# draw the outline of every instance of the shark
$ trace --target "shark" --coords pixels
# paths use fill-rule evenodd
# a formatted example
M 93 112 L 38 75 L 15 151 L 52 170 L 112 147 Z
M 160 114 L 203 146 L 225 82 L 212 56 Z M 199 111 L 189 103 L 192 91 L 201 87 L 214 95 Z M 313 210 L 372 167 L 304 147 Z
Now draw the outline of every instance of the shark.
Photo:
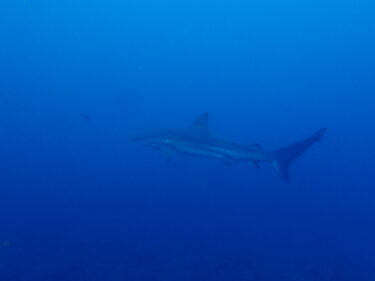
M 178 128 L 163 129 L 147 133 L 136 134 L 130 135 L 130 139 L 141 143 L 150 147 L 160 149 L 169 161 L 176 152 L 191 155 L 219 159 L 229 163 L 246 162 L 259 169 L 261 162 L 270 162 L 283 182 L 291 183 L 289 168 L 292 163 L 315 143 L 320 142 L 327 129 L 323 127 L 308 137 L 285 147 L 272 151 L 267 151 L 263 149 L 261 145 L 257 143 L 249 144 L 243 144 L 230 141 L 218 137 L 211 133 L 208 124 L 208 113 L 204 112 L 197 116 L 193 122 L 189 126 Z

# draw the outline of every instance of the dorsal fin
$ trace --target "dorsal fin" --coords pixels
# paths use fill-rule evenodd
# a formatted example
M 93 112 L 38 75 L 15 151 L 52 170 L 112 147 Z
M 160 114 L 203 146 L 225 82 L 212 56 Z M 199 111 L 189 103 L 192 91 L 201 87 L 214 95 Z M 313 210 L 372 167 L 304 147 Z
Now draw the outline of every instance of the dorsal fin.
M 208 124 L 208 114 L 206 111 L 198 116 L 197 117 L 192 124 L 191 127 L 192 128 L 195 130 L 206 133 L 209 133 Z

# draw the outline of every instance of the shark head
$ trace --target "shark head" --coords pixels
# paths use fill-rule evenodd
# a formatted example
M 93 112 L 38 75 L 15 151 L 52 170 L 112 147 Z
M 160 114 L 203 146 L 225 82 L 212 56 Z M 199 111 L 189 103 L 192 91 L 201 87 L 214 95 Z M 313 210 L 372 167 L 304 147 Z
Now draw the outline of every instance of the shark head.
M 171 146 L 182 137 L 186 139 L 186 136 L 200 136 L 204 135 L 205 136 L 209 134 L 208 123 L 208 115 L 206 111 L 198 116 L 191 125 L 186 128 L 170 129 L 166 129 L 144 134 L 138 134 L 130 135 L 129 138 L 133 140 L 153 148 L 161 148 L 167 146 Z
M 130 139 L 151 147 L 155 148 L 159 148 L 165 145 L 168 145 L 171 141 L 170 137 L 170 133 L 166 130 L 162 130 L 164 131 L 159 131 L 148 133 L 142 134 L 138 134 L 130 135 L 129 137 Z

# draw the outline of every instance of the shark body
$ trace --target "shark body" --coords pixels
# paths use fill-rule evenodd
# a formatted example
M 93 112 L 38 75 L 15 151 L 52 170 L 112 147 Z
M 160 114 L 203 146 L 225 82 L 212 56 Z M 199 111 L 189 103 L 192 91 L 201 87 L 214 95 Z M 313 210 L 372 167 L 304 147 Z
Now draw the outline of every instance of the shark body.
M 309 137 L 291 145 L 275 151 L 271 152 L 264 151 L 259 144 L 241 144 L 225 140 L 212 135 L 208 127 L 208 113 L 203 113 L 197 117 L 191 125 L 185 128 L 169 129 L 165 129 L 157 131 L 151 133 L 141 134 L 131 136 L 131 139 L 152 147 L 157 148 L 162 150 L 163 154 L 169 158 L 175 151 L 187 154 L 224 160 L 229 163 L 243 162 L 247 162 L 251 164 L 255 167 L 259 167 L 259 162 L 270 162 L 276 170 L 282 180 L 288 183 L 290 182 L 289 167 L 292 162 L 316 142 L 320 141 L 326 130 L 326 128 L 321 129 Z

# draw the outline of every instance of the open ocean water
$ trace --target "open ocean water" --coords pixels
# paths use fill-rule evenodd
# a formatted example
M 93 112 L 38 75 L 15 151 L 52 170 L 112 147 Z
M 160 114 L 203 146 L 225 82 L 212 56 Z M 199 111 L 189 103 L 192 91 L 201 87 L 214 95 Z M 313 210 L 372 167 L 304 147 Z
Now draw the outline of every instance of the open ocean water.
M 375 281 L 375 0 L 284 0 L 177 0 L 0 0 L 0 281 L 323 281 Z M 244 144 L 260 143 L 265 150 L 271 151 L 307 137 L 320 128 L 329 128 L 321 142 L 315 145 L 291 166 L 291 185 L 281 181 L 269 163 L 261 163 L 259 170 L 244 163 L 234 163 L 179 154 L 167 162 L 161 153 L 129 139 L 129 135 L 161 128 L 188 127 L 201 112 L 209 112 L 209 128 L 213 134 Z

